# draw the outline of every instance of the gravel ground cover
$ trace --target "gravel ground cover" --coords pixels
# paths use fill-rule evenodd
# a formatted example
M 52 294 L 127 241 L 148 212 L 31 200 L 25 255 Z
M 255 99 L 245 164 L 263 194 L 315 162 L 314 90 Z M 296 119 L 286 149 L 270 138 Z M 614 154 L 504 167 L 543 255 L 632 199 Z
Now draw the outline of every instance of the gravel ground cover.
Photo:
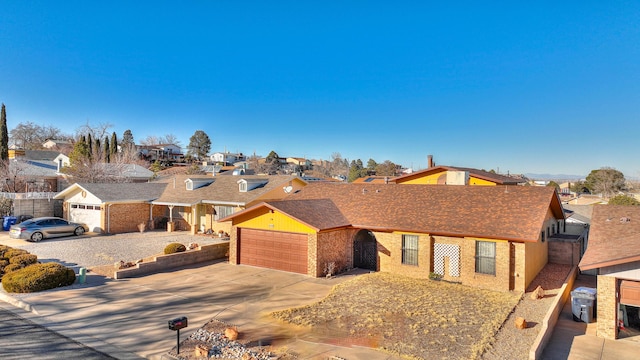
M 185 232 L 160 232 L 152 231 L 152 232 L 74 237 L 55 238 L 47 239 L 37 243 L 27 243 L 23 245 L 15 246 L 38 256 L 38 260 L 42 262 L 55 261 L 70 267 L 82 267 L 89 268 L 113 264 L 121 260 L 127 262 L 145 258 L 162 253 L 166 245 L 173 242 L 177 242 L 187 245 L 192 242 L 200 245 L 219 242 L 220 238 L 203 235 L 191 235 Z
M 519 359 L 529 359 L 529 352 L 541 328 L 542 322 L 560 288 L 563 284 L 571 269 L 571 265 L 547 264 L 532 282 L 516 307 L 506 320 L 496 335 L 495 341 L 489 349 L 481 357 L 486 360 Z M 539 284 L 545 291 L 545 298 L 534 300 L 530 298 L 531 293 Z M 528 328 L 520 330 L 515 327 L 515 317 L 522 317 L 528 322 Z

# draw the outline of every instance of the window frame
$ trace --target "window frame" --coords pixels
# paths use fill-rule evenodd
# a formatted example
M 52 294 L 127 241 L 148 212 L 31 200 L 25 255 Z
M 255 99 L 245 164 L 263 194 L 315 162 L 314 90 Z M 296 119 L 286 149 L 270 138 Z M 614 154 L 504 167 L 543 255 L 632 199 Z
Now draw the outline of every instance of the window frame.
M 418 266 L 419 264 L 418 260 L 419 250 L 419 236 L 410 234 L 402 234 L 402 246 L 401 251 L 402 257 L 401 261 L 403 265 Z
M 476 252 L 475 259 L 475 273 L 480 274 L 491 275 L 496 276 L 496 256 L 497 251 L 496 242 L 488 241 L 484 241 L 476 240 L 475 251 Z M 481 250 L 480 247 L 487 246 L 492 245 L 489 249 L 488 253 L 494 253 L 492 254 L 487 254 L 487 248 Z M 484 269 L 490 266 L 491 270 Z

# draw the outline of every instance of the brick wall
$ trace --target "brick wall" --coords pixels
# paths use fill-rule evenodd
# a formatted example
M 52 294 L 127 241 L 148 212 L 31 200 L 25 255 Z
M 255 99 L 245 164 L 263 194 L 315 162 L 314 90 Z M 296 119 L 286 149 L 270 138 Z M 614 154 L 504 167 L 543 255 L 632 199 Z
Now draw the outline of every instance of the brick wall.
M 137 202 L 133 204 L 112 204 L 109 209 L 107 209 L 108 205 L 104 207 L 102 212 L 103 216 L 102 223 L 104 229 L 108 229 L 109 233 L 139 232 L 138 224 L 143 223 L 146 225 L 146 229 L 148 229 L 151 205 Z M 160 215 L 162 210 L 158 207 L 154 205 L 153 209 L 154 213 L 153 216 L 157 216 Z
M 476 247 L 476 242 L 472 239 L 465 239 L 461 243 L 461 279 L 463 284 L 476 287 L 481 288 L 499 291 L 509 291 L 511 282 L 510 276 L 511 260 L 511 255 L 510 242 L 504 241 L 496 241 L 496 246 L 495 275 L 476 273 L 476 261 L 475 257 Z
M 603 275 L 597 275 L 597 331 L 597 336 L 607 339 L 617 339 L 617 303 L 616 299 L 617 287 L 617 280 L 615 277 Z
M 346 271 L 353 268 L 353 240 L 358 230 L 352 229 L 346 230 L 339 230 L 324 232 L 316 234 L 310 234 L 309 249 L 309 275 L 318 277 L 327 275 L 326 271 L 328 263 L 333 263 L 335 267 L 333 275 Z
M 432 270 L 432 263 L 431 265 L 433 242 L 430 236 L 422 234 L 418 239 L 418 266 L 402 264 L 402 233 L 393 233 L 373 232 L 378 243 L 379 267 L 379 271 L 393 273 L 408 276 L 422 278 L 428 278 L 429 274 Z
M 229 263 L 235 265 L 239 264 L 238 263 L 237 242 L 238 226 L 232 226 L 229 233 L 230 234 L 229 249 Z
M 549 255 L 549 263 L 560 264 L 577 265 L 580 260 L 581 241 L 563 241 L 555 239 L 549 241 Z

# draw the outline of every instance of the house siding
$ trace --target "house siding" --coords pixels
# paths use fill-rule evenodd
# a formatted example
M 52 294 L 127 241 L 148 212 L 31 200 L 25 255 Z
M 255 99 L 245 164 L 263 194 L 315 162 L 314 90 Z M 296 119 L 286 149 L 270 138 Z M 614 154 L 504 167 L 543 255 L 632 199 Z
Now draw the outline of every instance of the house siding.
M 469 181 L 469 185 L 473 185 L 490 186 L 495 186 L 498 185 L 494 182 L 482 179 L 476 177 L 470 176 Z

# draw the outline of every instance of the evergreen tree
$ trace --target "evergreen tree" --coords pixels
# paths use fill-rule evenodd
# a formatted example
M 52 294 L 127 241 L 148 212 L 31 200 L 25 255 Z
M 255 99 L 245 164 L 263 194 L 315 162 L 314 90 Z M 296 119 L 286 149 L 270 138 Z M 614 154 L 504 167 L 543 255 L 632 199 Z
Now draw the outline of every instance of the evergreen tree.
M 0 161 L 8 161 L 8 131 L 7 127 L 6 110 L 5 105 L 3 102 L 1 107 L 0 122 Z
M 205 158 L 208 154 L 210 150 L 211 146 L 211 141 L 209 137 L 203 130 L 198 130 L 191 136 L 190 140 L 187 154 L 200 161 Z
M 110 149 L 110 155 L 112 156 L 118 152 L 118 147 L 117 136 L 115 132 L 113 132 L 111 136 Z
M 127 129 L 123 134 L 123 136 L 121 144 L 123 148 L 123 151 L 130 150 L 135 147 L 134 137 L 133 136 L 131 130 Z
M 86 143 L 88 147 L 89 157 L 90 158 L 92 157 L 93 151 L 93 141 L 91 133 L 88 133 Z
M 103 154 L 105 163 L 109 163 L 110 161 L 110 154 L 111 156 L 109 140 L 108 136 L 105 136 L 104 145 L 104 150 L 103 148 L 104 156 Z

